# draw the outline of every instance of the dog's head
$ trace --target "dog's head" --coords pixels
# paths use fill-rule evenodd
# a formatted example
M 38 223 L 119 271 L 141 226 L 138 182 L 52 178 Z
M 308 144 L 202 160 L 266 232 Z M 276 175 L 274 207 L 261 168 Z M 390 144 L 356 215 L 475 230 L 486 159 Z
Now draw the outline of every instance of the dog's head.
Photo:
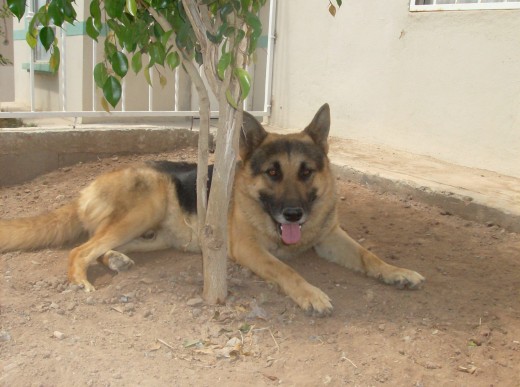
M 327 157 L 328 147 L 327 139 L 330 127 L 330 110 L 328 104 L 324 104 L 319 110 L 310 124 L 301 133 L 284 135 L 268 133 L 256 119 L 248 113 L 244 113 L 244 121 L 240 141 L 240 155 L 243 162 L 243 167 L 248 175 L 248 191 L 271 218 L 277 228 L 282 240 L 287 245 L 298 244 L 302 237 L 302 229 L 311 218 L 312 212 L 324 193 L 330 190 L 330 177 L 329 162 Z

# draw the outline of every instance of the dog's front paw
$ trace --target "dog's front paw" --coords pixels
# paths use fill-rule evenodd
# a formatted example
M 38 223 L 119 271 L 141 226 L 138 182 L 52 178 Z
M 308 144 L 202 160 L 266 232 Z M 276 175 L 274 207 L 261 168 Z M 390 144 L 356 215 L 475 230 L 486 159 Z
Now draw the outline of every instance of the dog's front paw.
M 320 289 L 309 284 L 305 284 L 307 285 L 303 288 L 298 290 L 296 295 L 292 297 L 297 304 L 304 310 L 306 314 L 315 316 L 320 317 L 328 316 L 332 313 L 333 307 L 327 294 L 320 290 Z
M 422 285 L 426 279 L 422 275 L 414 271 L 406 269 L 400 268 L 395 270 L 391 273 L 381 278 L 383 282 L 388 284 L 395 285 L 399 289 L 419 289 Z
M 128 270 L 134 265 L 134 261 L 127 256 L 119 252 L 111 250 L 106 253 L 103 259 L 103 261 L 106 265 L 108 267 L 112 270 L 119 272 Z

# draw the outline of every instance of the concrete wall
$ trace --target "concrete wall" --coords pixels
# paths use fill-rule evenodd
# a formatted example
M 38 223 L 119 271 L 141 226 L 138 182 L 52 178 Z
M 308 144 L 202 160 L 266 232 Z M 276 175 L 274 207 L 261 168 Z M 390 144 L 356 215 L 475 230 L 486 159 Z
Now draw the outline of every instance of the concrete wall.
M 62 167 L 117 154 L 132 154 L 170 152 L 188 147 L 196 147 L 198 140 L 198 132 L 185 129 L 175 129 L 162 128 L 158 129 L 139 129 L 127 130 L 123 129 L 91 130 L 43 130 L 29 131 L 21 129 L 0 131 L 0 186 L 19 184 L 45 173 Z
M 351 0 L 344 2 L 334 19 L 327 11 L 327 6 L 320 6 L 315 2 L 285 0 L 278 2 L 277 31 L 274 72 L 272 124 L 284 127 L 304 127 L 322 103 L 329 102 L 332 110 L 332 135 L 379 144 L 435 157 L 462 165 L 495 171 L 520 178 L 520 10 L 409 13 L 409 0 Z

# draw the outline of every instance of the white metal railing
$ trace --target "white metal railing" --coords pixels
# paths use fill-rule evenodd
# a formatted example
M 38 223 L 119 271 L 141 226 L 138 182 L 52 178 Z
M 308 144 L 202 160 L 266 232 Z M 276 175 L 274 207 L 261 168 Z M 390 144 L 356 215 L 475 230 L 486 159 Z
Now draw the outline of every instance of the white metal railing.
M 446 11 L 493 10 L 520 9 L 520 1 L 516 0 L 410 0 L 410 11 L 416 12 L 427 11 Z
M 101 110 L 96 110 L 96 86 L 93 80 L 92 85 L 92 111 L 68 111 L 67 106 L 67 77 L 65 33 L 61 28 L 60 33 L 60 45 L 61 57 L 59 75 L 60 110 L 48 111 L 36 111 L 35 80 L 35 69 L 32 49 L 28 45 L 29 59 L 29 83 L 30 91 L 29 95 L 30 111 L 8 112 L 0 112 L 0 118 L 17 118 L 24 119 L 37 118 L 70 117 L 78 118 L 83 117 L 199 117 L 199 110 L 180 110 L 179 105 L 180 90 L 179 85 L 180 77 L 178 67 L 174 72 L 174 95 L 173 110 L 153 110 L 153 91 L 152 86 L 148 86 L 148 110 L 126 110 L 126 82 L 124 78 L 122 84 L 121 110 L 108 112 Z M 272 73 L 274 52 L 275 34 L 276 0 L 270 0 L 269 5 L 269 12 L 266 57 L 264 96 L 263 110 L 250 111 L 253 115 L 266 117 L 270 115 L 271 110 Z M 29 25 L 30 21 L 34 16 L 33 4 L 29 1 L 29 8 L 26 14 L 26 25 Z M 92 58 L 93 62 L 92 69 L 97 63 L 97 43 L 93 40 Z M 211 111 L 211 117 L 218 117 L 218 111 Z M 244 102 L 244 108 L 246 109 L 249 101 L 249 97 Z M 153 82 L 153 71 L 149 76 Z

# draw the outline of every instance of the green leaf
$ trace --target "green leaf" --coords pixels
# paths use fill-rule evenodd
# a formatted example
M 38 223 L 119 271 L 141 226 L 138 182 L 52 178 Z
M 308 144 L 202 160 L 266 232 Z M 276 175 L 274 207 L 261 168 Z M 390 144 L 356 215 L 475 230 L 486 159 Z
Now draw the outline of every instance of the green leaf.
M 20 21 L 24 14 L 25 10 L 25 8 L 26 0 L 7 0 L 8 7 L 10 10 L 18 19 Z
M 218 63 L 217 68 L 217 72 L 220 79 L 223 80 L 225 76 L 225 72 L 231 63 L 232 55 L 230 52 L 227 52 L 222 55 Z
M 144 69 L 143 70 L 144 75 L 145 79 L 149 86 L 153 86 L 152 83 L 150 73 L 150 66 L 149 66 Z
M 341 7 L 342 3 L 342 0 L 336 0 L 336 1 L 338 5 L 338 7 Z
M 159 42 L 155 42 L 150 45 L 149 52 L 149 54 L 153 63 L 157 63 L 161 65 L 164 65 L 165 54 L 165 50 L 163 45 Z
M 166 58 L 166 62 L 172 71 L 173 70 L 180 64 L 180 58 L 177 52 L 173 51 L 169 53 Z
M 90 4 L 90 13 L 92 17 L 96 20 L 101 19 L 101 13 L 100 4 L 99 0 L 92 0 L 92 1 Z
M 110 18 L 120 18 L 123 13 L 126 2 L 126 0 L 105 0 L 104 2 L 105 10 L 107 14 Z
M 116 107 L 121 98 L 122 88 L 119 80 L 113 76 L 109 76 L 105 82 L 103 86 L 103 94 L 106 99 L 112 107 Z
M 133 56 L 131 60 L 131 66 L 133 71 L 137 74 L 142 68 L 142 53 L 139 51 L 138 50 Z
M 226 97 L 227 101 L 233 108 L 238 109 L 238 106 L 236 102 L 233 98 L 229 89 L 228 91 L 227 89 L 226 93 Z
M 128 60 L 126 56 L 123 52 L 119 51 L 117 51 L 110 57 L 110 61 L 112 65 L 112 68 L 116 74 L 122 78 L 127 74 L 128 70 Z
M 161 36 L 160 40 L 162 45 L 165 47 L 167 46 L 169 39 L 173 32 L 173 30 L 170 30 L 170 31 L 163 32 L 165 33 Z
M 137 13 L 137 7 L 136 0 L 126 0 L 126 7 L 128 11 L 131 15 L 135 17 Z
M 47 52 L 53 43 L 55 38 L 55 34 L 53 28 L 46 26 L 41 29 L 39 35 L 40 40 Z
M 95 24 L 94 19 L 93 17 L 88 17 L 86 21 L 86 29 L 87 35 L 97 42 L 97 39 L 100 33 L 100 31 L 96 28 Z
M 242 95 L 242 99 L 245 99 L 249 93 L 249 92 L 251 88 L 251 77 L 249 73 L 245 70 L 241 68 L 235 68 L 234 70 L 234 74 L 237 78 L 238 79 Z
M 161 39 L 162 35 L 166 32 L 164 30 L 159 23 L 154 23 L 153 28 L 154 35 L 157 39 Z
M 43 26 L 48 26 L 50 21 L 50 17 L 46 10 L 46 5 L 43 6 L 35 13 L 34 18 L 38 18 L 37 19 L 42 25 Z
M 206 31 L 206 35 L 208 39 L 211 43 L 218 44 L 222 41 L 222 35 L 219 36 L 218 34 L 216 35 L 211 34 L 209 31 Z
M 103 95 L 101 98 L 101 104 L 104 110 L 108 113 L 110 113 L 110 107 L 105 97 Z
M 62 11 L 59 7 L 57 1 L 53 1 L 49 3 L 49 5 L 47 11 L 54 24 L 57 26 L 61 26 L 64 20 L 64 15 Z
M 76 18 L 77 14 L 74 8 L 71 3 L 71 1 L 61 1 L 61 2 L 63 6 L 61 10 L 64 15 L 67 22 L 72 23 Z
M 166 86 L 167 82 L 167 78 L 165 77 L 161 74 L 159 77 L 160 85 L 164 88 Z
M 52 52 L 49 62 L 50 68 L 53 73 L 56 73 L 59 68 L 60 64 L 60 51 L 58 47 L 54 45 Z
M 35 29 L 32 34 L 30 31 L 29 30 L 26 34 L 26 40 L 29 46 L 33 49 L 36 47 L 37 43 L 37 39 L 33 34 L 37 34 L 37 30 Z
M 103 86 L 108 78 L 108 72 L 106 67 L 104 63 L 100 61 L 94 68 L 94 72 L 93 70 L 94 75 L 94 79 L 96 84 L 99 88 L 103 88 Z
M 105 57 L 110 58 L 116 51 L 117 53 L 117 47 L 107 39 L 105 41 L 104 47 Z
M 252 29 L 252 37 L 256 39 L 260 36 L 262 31 L 262 27 L 261 22 L 257 15 L 249 12 L 246 15 L 245 20 L 246 24 Z

